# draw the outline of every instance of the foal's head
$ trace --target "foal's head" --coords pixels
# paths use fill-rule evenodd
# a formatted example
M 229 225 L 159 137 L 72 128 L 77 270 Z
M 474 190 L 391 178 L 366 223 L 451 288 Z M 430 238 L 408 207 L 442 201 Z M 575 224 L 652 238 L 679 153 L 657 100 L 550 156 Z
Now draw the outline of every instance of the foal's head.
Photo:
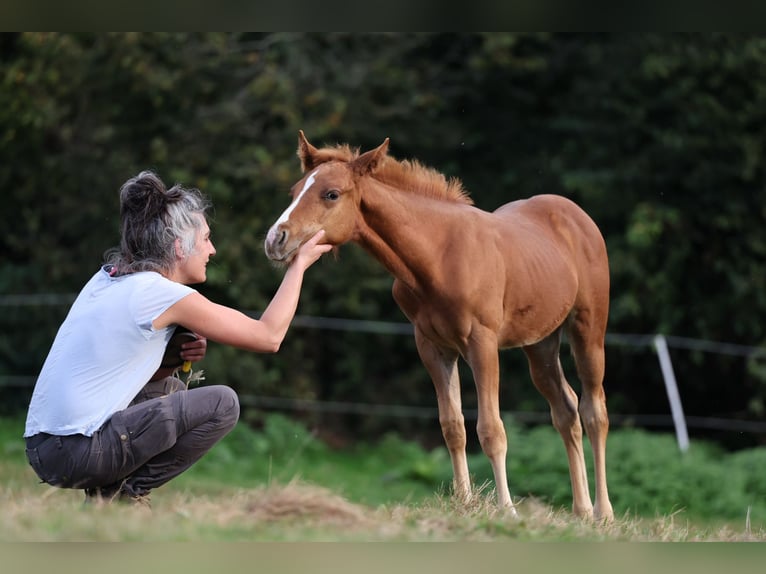
M 292 202 L 269 230 L 264 246 L 267 257 L 276 262 L 289 264 L 299 247 L 321 229 L 325 229 L 325 241 L 336 246 L 352 239 L 360 203 L 360 192 L 357 185 L 360 178 L 375 171 L 386 157 L 389 142 L 388 138 L 375 149 L 362 154 L 346 146 L 318 149 L 308 142 L 300 130 L 298 152 L 304 175 L 291 189 Z

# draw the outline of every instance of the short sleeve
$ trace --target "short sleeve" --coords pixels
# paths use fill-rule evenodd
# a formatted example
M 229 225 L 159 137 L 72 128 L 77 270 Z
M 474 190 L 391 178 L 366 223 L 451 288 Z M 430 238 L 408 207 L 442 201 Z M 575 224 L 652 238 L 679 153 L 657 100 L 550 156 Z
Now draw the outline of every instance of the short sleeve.
M 155 331 L 152 325 L 153 321 L 174 304 L 189 294 L 196 292 L 193 288 L 170 280 L 156 273 L 140 273 L 145 277 L 140 277 L 142 284 L 133 291 L 130 304 L 132 314 L 137 325 L 146 338 L 151 338 Z

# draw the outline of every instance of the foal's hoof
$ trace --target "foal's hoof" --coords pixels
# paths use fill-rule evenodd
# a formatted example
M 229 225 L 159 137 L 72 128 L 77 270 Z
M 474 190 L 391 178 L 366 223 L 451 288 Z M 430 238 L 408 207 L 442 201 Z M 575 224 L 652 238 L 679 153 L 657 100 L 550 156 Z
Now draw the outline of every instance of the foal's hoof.
M 614 521 L 614 516 L 612 512 L 602 515 L 594 514 L 594 521 L 599 524 L 606 525 L 612 524 Z
M 506 502 L 498 504 L 498 510 L 503 516 L 508 517 L 514 519 L 520 519 L 519 515 L 515 506 L 511 501 Z
M 594 507 L 593 515 L 595 522 L 602 524 L 611 524 L 614 520 L 614 515 L 613 510 L 611 504 L 604 505 L 603 507 L 598 504 L 598 501 Z

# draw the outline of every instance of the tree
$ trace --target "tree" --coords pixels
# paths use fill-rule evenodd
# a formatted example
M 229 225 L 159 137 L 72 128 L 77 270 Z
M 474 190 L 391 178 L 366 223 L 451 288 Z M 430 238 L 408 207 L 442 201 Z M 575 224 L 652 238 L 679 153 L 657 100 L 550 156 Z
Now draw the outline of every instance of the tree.
M 42 34 L 0 34 L 0 185 L 5 194 L 0 241 L 0 294 L 73 294 L 96 268 L 105 249 L 117 242 L 117 189 L 140 169 L 155 169 L 167 182 L 199 187 L 215 202 L 213 231 L 218 250 L 202 293 L 255 314 L 264 308 L 281 277 L 261 253 L 266 229 L 287 204 L 287 190 L 301 176 L 295 152 L 299 128 L 316 144 L 348 143 L 368 150 L 390 136 L 392 156 L 414 158 L 464 182 L 478 206 L 491 211 L 503 203 L 538 193 L 559 193 L 573 198 L 592 215 L 606 236 L 612 267 L 611 332 L 662 333 L 752 345 L 766 341 L 761 317 L 766 309 L 764 146 L 766 43 L 761 36 L 460 33 L 332 34 Z M 210 380 L 230 384 L 243 393 L 366 402 L 382 401 L 433 406 L 433 391 L 409 337 L 324 332 L 294 328 L 278 356 L 251 355 L 212 345 L 204 367 Z M 299 313 L 359 319 L 405 321 L 390 295 L 391 277 L 360 249 L 348 245 L 310 270 Z M 766 405 L 766 380 L 757 361 L 675 353 L 687 411 L 697 415 L 753 416 Z M 0 347 L 0 375 L 35 375 L 67 307 L 56 307 L 5 307 Z M 611 404 L 623 414 L 666 410 L 664 394 L 654 362 L 643 352 L 609 348 L 607 384 Z M 545 410 L 518 352 L 503 354 L 503 408 Z M 357 417 L 344 421 L 376 435 L 395 422 Z M 431 422 L 401 420 L 395 425 L 409 433 L 432 427 Z M 472 383 L 464 372 L 465 405 L 472 405 Z M 344 420 L 317 418 L 324 426 Z

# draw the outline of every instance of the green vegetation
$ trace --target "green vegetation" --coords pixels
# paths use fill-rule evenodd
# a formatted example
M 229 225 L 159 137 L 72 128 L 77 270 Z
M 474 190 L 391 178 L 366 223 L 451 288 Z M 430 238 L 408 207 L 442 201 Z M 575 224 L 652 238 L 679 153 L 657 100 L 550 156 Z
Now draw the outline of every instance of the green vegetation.
M 582 525 L 568 516 L 569 483 L 561 440 L 549 426 L 527 429 L 508 421 L 510 486 L 528 514 L 520 524 L 491 514 L 488 491 L 471 510 L 459 510 L 449 500 L 450 463 L 443 448 L 425 449 L 418 445 L 439 443 L 435 420 L 307 412 L 295 416 L 302 424 L 262 411 L 257 397 L 434 407 L 433 390 L 410 337 L 293 327 L 279 354 L 265 357 L 212 344 L 202 367 L 209 382 L 228 384 L 250 400 L 243 410 L 243 424 L 193 470 L 157 494 L 153 525 L 123 520 L 123 510 L 81 511 L 79 494 L 37 485 L 24 459 L 19 420 L 29 401 L 32 383 L 74 295 L 100 264 L 103 252 L 118 241 L 117 189 L 140 169 L 154 168 L 167 181 L 200 187 L 215 203 L 213 234 L 218 251 L 201 291 L 216 301 L 255 313 L 264 309 L 281 277 L 262 254 L 262 236 L 287 203 L 286 191 L 300 176 L 295 150 L 299 128 L 317 145 L 345 142 L 368 149 L 390 136 L 392 156 L 417 160 L 462 180 L 479 207 L 486 209 L 537 193 L 559 193 L 578 201 L 603 229 L 610 255 L 612 279 L 611 333 L 657 333 L 758 346 L 766 342 L 766 154 L 766 38 L 760 35 L 688 34 L 150 33 L 0 34 L 0 178 L 4 201 L 0 217 L 0 414 L 1 539 L 495 539 L 761 539 L 766 515 L 764 437 L 753 433 L 710 434 L 715 444 L 692 432 L 692 449 L 681 457 L 671 437 L 633 429 L 614 429 L 608 445 L 609 486 L 620 522 L 607 530 Z M 761 421 L 766 413 L 766 370 L 763 355 L 748 358 L 671 349 L 687 415 Z M 300 315 L 403 322 L 390 294 L 391 280 L 383 268 L 353 245 L 313 267 L 305 280 Z M 655 356 L 649 348 L 607 347 L 606 388 L 610 413 L 625 417 L 669 412 Z M 502 411 L 548 411 L 531 382 L 519 351 L 501 354 Z M 284 508 L 284 493 L 290 500 L 325 499 L 358 530 L 322 522 L 330 507 L 306 515 Z M 490 480 L 489 464 L 475 451 L 469 460 L 477 485 Z M 476 407 L 470 374 L 462 370 L 465 409 Z M 564 366 L 574 387 L 578 386 L 565 351 Z M 344 448 L 331 448 L 318 437 L 338 439 Z M 267 511 L 258 506 L 264 500 L 282 500 Z
M 374 444 L 359 443 L 345 450 L 331 450 L 299 425 L 280 415 L 266 417 L 263 431 L 254 432 L 242 425 L 200 463 L 199 474 L 219 482 L 240 485 L 255 485 L 271 482 L 282 484 L 296 478 L 325 486 L 358 503 L 374 505 L 408 501 L 419 504 L 437 493 L 448 494 L 452 473 L 449 456 L 444 446 L 428 451 L 417 445 L 390 434 Z M 680 512 L 695 519 L 744 520 L 749 511 L 752 523 L 766 525 L 766 449 L 760 448 L 728 454 L 712 444 L 694 443 L 685 455 L 681 454 L 672 436 L 652 434 L 639 430 L 621 430 L 611 432 L 608 453 L 608 468 L 612 501 L 617 515 L 658 516 Z M 557 508 L 567 509 L 571 502 L 571 493 L 565 452 L 558 433 L 551 426 L 541 426 L 525 431 L 512 424 L 508 428 L 509 441 L 508 472 L 514 497 L 535 497 Z M 469 465 L 476 484 L 492 484 L 492 472 L 488 461 L 481 451 L 469 455 Z M 590 470 L 590 449 L 585 450 Z
M 75 34 L 0 34 L 0 186 L 3 196 L 0 272 L 0 294 L 75 294 L 97 267 L 105 249 L 117 243 L 117 189 L 140 169 L 155 168 L 166 181 L 200 187 L 216 205 L 213 232 L 218 252 L 208 270 L 209 282 L 200 289 L 215 300 L 254 312 L 262 311 L 281 277 L 262 254 L 262 239 L 271 222 L 286 207 L 287 191 L 300 175 L 295 152 L 299 128 L 317 145 L 345 142 L 368 149 L 390 136 L 393 156 L 415 159 L 462 180 L 479 207 L 486 209 L 537 193 L 560 193 L 578 201 L 594 218 L 606 236 L 612 267 L 612 308 L 609 328 L 612 333 L 658 333 L 757 346 L 766 341 L 766 235 L 762 232 L 766 214 L 766 37 L 722 34 L 343 33 Z M 242 394 L 351 402 L 433 405 L 433 391 L 409 337 L 295 329 L 277 356 L 261 357 L 211 345 L 205 368 L 211 380 L 231 385 Z M 766 408 L 766 373 L 761 360 L 673 349 L 673 359 L 688 414 L 762 421 Z M 391 279 L 382 267 L 351 245 L 309 272 L 299 312 L 304 315 L 392 321 L 405 320 L 390 296 Z M 35 377 L 69 303 L 9 300 L 0 312 L 0 385 Z M 608 346 L 606 385 L 612 413 L 624 415 L 668 413 L 656 359 L 650 350 Z M 372 440 L 394 426 L 403 437 L 431 430 L 433 421 L 322 415 L 321 427 Z M 502 354 L 503 409 L 546 411 L 517 352 Z M 23 410 L 31 388 L 1 386 L 2 409 L 12 414 Z M 733 432 L 718 438 L 734 449 L 757 445 L 763 437 Z M 472 407 L 471 384 L 466 375 L 466 407 Z
M 766 540 L 766 502 L 764 498 L 766 453 L 763 449 L 727 455 L 708 445 L 694 443 L 688 455 L 681 458 L 671 437 L 636 431 L 615 431 L 609 455 L 610 483 L 617 520 L 609 526 L 584 523 L 569 514 L 569 481 L 559 437 L 544 427 L 524 431 L 510 424 L 511 450 L 509 473 L 521 518 L 517 521 L 496 511 L 487 462 L 479 452 L 469 458 L 479 493 L 467 507 L 449 498 L 450 464 L 443 447 L 429 451 L 391 435 L 374 444 L 358 444 L 343 450 L 331 449 L 301 426 L 280 415 L 270 415 L 257 432 L 242 423 L 191 470 L 154 493 L 150 522 L 143 510 L 116 505 L 95 509 L 83 507 L 81 493 L 39 485 L 24 459 L 20 421 L 0 418 L 0 509 L 0 540 L 497 540 Z

